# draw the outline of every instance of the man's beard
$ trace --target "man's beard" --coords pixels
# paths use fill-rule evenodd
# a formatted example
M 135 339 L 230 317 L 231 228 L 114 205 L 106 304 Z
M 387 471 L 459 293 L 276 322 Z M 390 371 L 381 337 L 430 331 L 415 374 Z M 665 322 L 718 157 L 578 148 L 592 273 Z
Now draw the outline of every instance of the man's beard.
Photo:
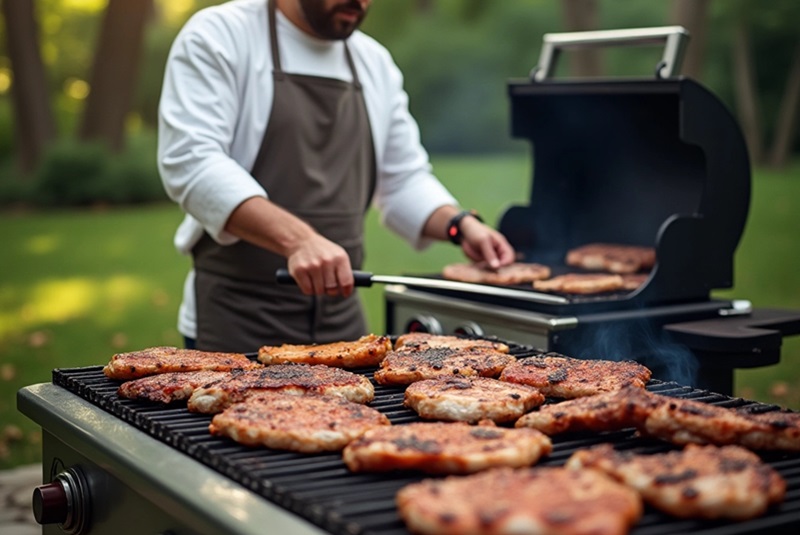
M 316 34 L 324 39 L 333 40 L 340 40 L 347 39 L 360 25 L 366 14 L 366 10 L 362 9 L 361 3 L 355 0 L 342 3 L 329 10 L 324 9 L 322 0 L 300 0 L 300 6 L 309 25 Z M 337 18 L 337 12 L 346 10 L 357 11 L 359 16 L 353 21 Z

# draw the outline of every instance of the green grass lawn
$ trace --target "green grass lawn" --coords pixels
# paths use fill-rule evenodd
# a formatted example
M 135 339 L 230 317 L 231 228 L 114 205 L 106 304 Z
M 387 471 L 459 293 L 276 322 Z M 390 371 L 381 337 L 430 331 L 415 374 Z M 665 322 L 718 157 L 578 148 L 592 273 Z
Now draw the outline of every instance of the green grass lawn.
M 181 345 L 174 321 L 189 260 L 175 253 L 171 237 L 183 214 L 173 204 L 121 209 L 0 214 L 0 234 L 4 251 L 0 264 L 0 468 L 39 460 L 40 435 L 36 426 L 16 410 L 15 392 L 25 385 L 48 381 L 53 368 L 104 364 L 113 353 L 157 345 Z M 750 299 L 756 306 L 800 309 L 800 277 L 797 272 L 800 237 L 800 166 L 781 173 L 756 172 L 750 219 L 736 259 L 736 288 L 718 295 Z M 511 201 L 522 202 L 529 196 L 530 168 L 526 157 L 435 159 L 435 171 L 465 206 L 478 209 L 492 225 Z M 371 213 L 368 220 L 366 269 L 380 274 L 429 273 L 438 271 L 444 263 L 462 259 L 458 249 L 448 244 L 436 244 L 420 254 L 379 226 L 376 214 Z M 800 409 L 800 336 L 786 341 L 780 366 L 737 372 L 737 394 Z M 372 331 L 384 331 L 382 289 L 378 286 L 360 291 L 367 305 Z

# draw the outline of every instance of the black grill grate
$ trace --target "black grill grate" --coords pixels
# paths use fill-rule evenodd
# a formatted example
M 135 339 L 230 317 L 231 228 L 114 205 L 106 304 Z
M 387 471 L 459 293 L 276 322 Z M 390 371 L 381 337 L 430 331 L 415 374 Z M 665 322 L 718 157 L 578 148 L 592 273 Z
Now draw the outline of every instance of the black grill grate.
M 407 535 L 407 530 L 397 514 L 394 502 L 395 493 L 403 486 L 429 476 L 416 473 L 352 474 L 346 468 L 339 453 L 309 455 L 244 447 L 224 438 L 211 436 L 207 430 L 211 417 L 188 412 L 185 406 L 162 406 L 120 398 L 115 394 L 120 383 L 106 379 L 100 366 L 53 370 L 53 382 L 232 479 L 254 492 L 334 534 Z M 760 518 L 739 523 L 674 519 L 647 507 L 642 518 L 630 533 L 637 535 L 650 535 L 682 533 L 725 534 L 795 532 L 800 526 L 800 454 L 767 453 L 761 456 L 787 480 L 786 501 Z M 539 465 L 561 465 L 578 449 L 604 442 L 612 442 L 616 447 L 650 454 L 668 450 L 672 446 L 660 441 L 638 437 L 631 431 L 575 435 L 553 438 L 554 452 Z M 718 405 L 764 411 L 777 410 L 777 406 L 763 404 L 670 383 L 652 381 L 647 389 L 660 394 L 696 400 Z M 415 413 L 403 407 L 403 389 L 376 385 L 373 406 L 385 414 L 395 425 L 419 420 Z M 531 355 L 534 351 L 523 347 L 512 347 L 512 352 L 519 357 Z M 360 370 L 362 374 L 372 379 L 372 370 Z

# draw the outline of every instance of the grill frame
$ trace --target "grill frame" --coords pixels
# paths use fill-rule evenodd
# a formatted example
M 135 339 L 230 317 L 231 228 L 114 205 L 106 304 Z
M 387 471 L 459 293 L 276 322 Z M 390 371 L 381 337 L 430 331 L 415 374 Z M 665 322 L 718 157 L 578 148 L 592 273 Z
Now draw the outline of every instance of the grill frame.
M 120 399 L 115 392 L 120 383 L 104 377 L 101 366 L 53 370 L 53 383 L 77 395 L 90 403 L 243 486 L 263 498 L 331 533 L 349 535 L 399 535 L 408 533 L 394 506 L 394 494 L 403 486 L 430 476 L 418 473 L 353 474 L 347 470 L 339 453 L 308 455 L 242 446 L 222 437 L 213 437 L 206 431 L 211 416 L 190 413 L 184 405 L 160 406 L 146 402 Z M 649 507 L 638 524 L 631 530 L 631 534 L 688 533 L 719 534 L 759 533 L 767 529 L 800 527 L 800 454 L 765 453 L 761 456 L 787 480 L 787 500 L 763 517 L 739 523 L 674 519 Z M 620 449 L 652 453 L 669 450 L 674 447 L 661 441 L 635 437 L 633 429 L 617 432 L 594 434 L 583 433 L 553 438 L 553 453 L 538 464 L 544 466 L 560 466 L 577 449 L 608 441 Z M 651 381 L 647 389 L 660 394 L 697 400 L 719 405 L 765 411 L 775 410 L 779 407 L 671 383 Z M 394 425 L 420 420 L 416 414 L 402 406 L 404 389 L 376 385 L 376 396 L 371 406 L 386 414 Z M 536 351 L 519 345 L 511 350 L 520 358 Z M 373 380 L 371 369 L 357 371 Z

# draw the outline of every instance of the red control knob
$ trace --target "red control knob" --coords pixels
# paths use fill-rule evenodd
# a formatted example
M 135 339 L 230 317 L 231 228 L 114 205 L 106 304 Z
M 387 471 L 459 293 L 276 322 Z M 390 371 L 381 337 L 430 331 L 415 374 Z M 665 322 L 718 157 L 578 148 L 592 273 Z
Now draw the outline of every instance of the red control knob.
M 69 512 L 69 503 L 66 491 L 62 482 L 58 480 L 36 487 L 33 493 L 33 512 L 35 520 L 42 525 L 66 522 Z

